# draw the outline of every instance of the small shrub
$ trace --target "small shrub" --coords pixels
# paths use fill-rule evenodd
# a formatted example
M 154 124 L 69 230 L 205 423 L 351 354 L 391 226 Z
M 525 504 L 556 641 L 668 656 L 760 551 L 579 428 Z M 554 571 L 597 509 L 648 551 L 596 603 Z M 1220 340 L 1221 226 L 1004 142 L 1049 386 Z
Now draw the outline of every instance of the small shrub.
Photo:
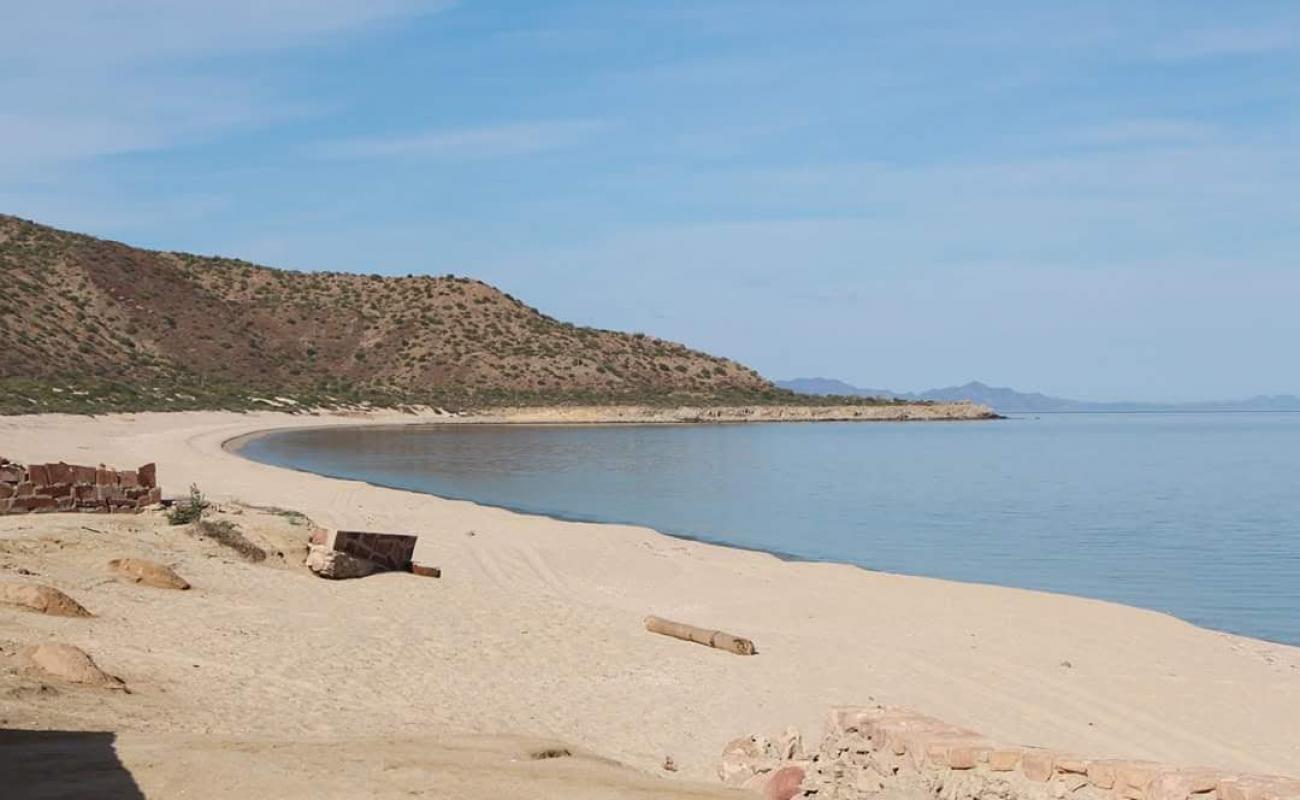
M 236 525 L 228 520 L 197 520 L 191 527 L 191 533 L 212 539 L 218 543 L 233 550 L 241 557 L 250 562 L 261 562 L 266 559 L 267 553 L 248 539 L 241 533 Z
M 197 486 L 192 484 L 190 488 L 188 500 L 177 502 L 167 513 L 168 522 L 173 525 L 181 525 L 199 522 L 209 504 Z

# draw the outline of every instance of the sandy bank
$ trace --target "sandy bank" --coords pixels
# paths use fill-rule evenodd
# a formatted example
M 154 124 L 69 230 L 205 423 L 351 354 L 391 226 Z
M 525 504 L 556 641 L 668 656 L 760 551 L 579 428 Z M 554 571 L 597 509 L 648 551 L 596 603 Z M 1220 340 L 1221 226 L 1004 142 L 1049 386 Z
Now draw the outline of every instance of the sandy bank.
M 823 406 L 780 406 L 674 407 L 629 406 L 520 407 L 495 409 L 456 419 L 465 422 L 548 424 L 625 423 L 645 424 L 664 423 L 701 423 L 835 421 L 959 421 L 997 419 L 997 415 L 988 407 L 966 402 L 955 403 Z
M 176 733 L 279 740 L 313 737 L 371 739 L 401 735 L 520 736 L 558 740 L 653 772 L 670 753 L 686 778 L 710 779 L 723 744 L 735 736 L 797 724 L 814 735 L 828 705 L 878 702 L 910 706 L 1001 738 L 1085 753 L 1300 775 L 1300 650 L 1200 629 L 1162 614 L 1070 597 L 869 572 L 847 566 L 784 562 L 766 555 L 675 539 L 641 528 L 560 521 L 257 465 L 221 449 L 223 441 L 261 429 L 436 419 L 384 413 L 362 418 L 202 412 L 85 418 L 57 416 L 0 419 L 0 452 L 11 458 L 130 464 L 158 461 L 160 482 L 172 493 L 195 481 L 212 496 L 299 510 L 330 526 L 420 533 L 420 560 L 444 567 L 440 582 L 388 575 L 342 584 L 177 550 L 172 557 L 214 598 L 207 613 L 196 617 L 178 606 L 158 610 L 147 640 L 123 636 L 108 617 L 77 634 L 67 624 L 2 616 L 7 641 L 29 634 L 76 636 L 120 670 L 167 688 L 150 714 L 140 714 L 137 695 L 114 698 L 115 726 L 125 737 Z M 730 630 L 755 639 L 761 655 L 742 658 L 644 633 L 640 621 L 648 612 Z M 51 518 L 0 520 L 5 532 Z

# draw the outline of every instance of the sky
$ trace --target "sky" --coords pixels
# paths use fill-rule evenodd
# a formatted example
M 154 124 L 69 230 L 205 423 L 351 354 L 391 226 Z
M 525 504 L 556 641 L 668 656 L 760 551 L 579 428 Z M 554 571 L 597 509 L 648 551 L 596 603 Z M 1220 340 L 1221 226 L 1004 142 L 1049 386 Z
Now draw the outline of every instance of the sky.
M 735 358 L 774 378 L 819 375 L 902 392 L 977 380 L 1082 399 L 1195 400 L 1300 390 L 1300 4 L 1293 2 L 988 2 L 483 0 L 116 0 L 0 1 L 0 211 L 141 246 L 238 257 L 275 266 L 395 274 L 466 274 L 492 283 L 561 320 L 643 332 Z

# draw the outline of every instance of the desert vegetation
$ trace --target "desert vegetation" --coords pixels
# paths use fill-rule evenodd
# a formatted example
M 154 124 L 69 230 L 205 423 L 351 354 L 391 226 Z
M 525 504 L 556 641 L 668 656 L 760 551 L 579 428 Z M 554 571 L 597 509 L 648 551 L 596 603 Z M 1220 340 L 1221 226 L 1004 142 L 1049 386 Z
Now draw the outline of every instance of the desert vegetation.
M 332 272 L 298 272 L 269 268 L 234 259 L 137 249 L 0 215 L 0 383 L 0 412 L 15 413 L 46 411 L 178 410 L 432 405 L 452 409 L 501 406 L 601 403 L 663 404 L 816 402 L 777 388 L 745 365 L 651 336 L 582 327 L 559 321 L 480 281 L 451 275 L 390 277 Z

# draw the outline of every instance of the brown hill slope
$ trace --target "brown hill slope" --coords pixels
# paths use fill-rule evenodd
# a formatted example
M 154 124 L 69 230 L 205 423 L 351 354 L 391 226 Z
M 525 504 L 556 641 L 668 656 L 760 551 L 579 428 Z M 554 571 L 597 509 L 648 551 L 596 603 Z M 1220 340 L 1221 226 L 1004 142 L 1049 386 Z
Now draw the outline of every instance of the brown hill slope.
M 0 215 L 0 396 L 0 411 L 248 407 L 256 398 L 290 397 L 301 404 L 334 405 L 367 401 L 377 404 L 426 403 L 453 406 L 577 401 L 678 402 L 758 401 L 792 397 L 743 365 L 649 336 L 585 328 L 559 322 L 480 281 L 456 277 L 389 277 L 285 271 L 236 260 L 139 249 Z

